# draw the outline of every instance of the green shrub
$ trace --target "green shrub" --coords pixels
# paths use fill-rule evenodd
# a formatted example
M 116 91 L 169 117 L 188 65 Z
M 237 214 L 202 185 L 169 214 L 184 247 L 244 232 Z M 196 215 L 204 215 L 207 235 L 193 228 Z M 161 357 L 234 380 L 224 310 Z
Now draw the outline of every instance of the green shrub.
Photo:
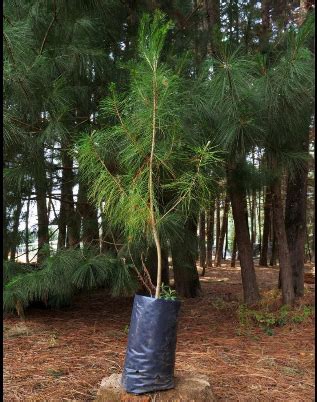
M 131 266 L 125 263 L 123 259 L 117 259 L 110 255 L 94 255 L 85 250 L 60 250 L 45 259 L 41 266 L 37 269 L 30 267 L 22 267 L 22 264 L 11 262 L 5 262 L 4 277 L 3 308 L 5 312 L 17 312 L 21 317 L 25 308 L 34 302 L 43 302 L 47 307 L 59 308 L 70 304 L 75 294 L 79 291 L 88 291 L 102 287 L 105 287 L 111 291 L 112 296 L 128 295 L 132 295 L 138 287 L 138 284 Z
M 269 308 L 264 309 L 260 310 L 251 309 L 247 306 L 243 304 L 239 306 L 238 312 L 238 316 L 239 322 L 241 327 L 245 328 L 249 328 L 254 325 L 259 327 L 266 333 L 270 336 L 274 334 L 274 327 L 280 327 L 287 324 L 294 323 L 300 323 L 309 317 L 313 315 L 314 311 L 312 306 L 300 306 L 291 310 L 289 306 L 284 305 L 279 309 L 275 311 L 269 311 Z

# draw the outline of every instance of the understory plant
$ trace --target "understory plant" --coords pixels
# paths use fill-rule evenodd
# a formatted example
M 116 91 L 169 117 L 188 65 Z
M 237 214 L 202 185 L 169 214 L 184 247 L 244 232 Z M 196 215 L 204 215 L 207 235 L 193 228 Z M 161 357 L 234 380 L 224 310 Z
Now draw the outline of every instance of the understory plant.
M 9 261 L 4 261 L 3 282 L 3 308 L 5 312 L 15 311 L 22 317 L 24 309 L 34 302 L 40 302 L 49 307 L 58 308 L 69 304 L 76 293 L 80 291 L 89 291 L 99 288 L 105 288 L 110 291 L 112 296 L 129 295 L 133 294 L 138 287 L 137 279 L 130 267 L 121 259 L 115 258 L 111 255 L 94 255 L 87 250 L 70 249 L 58 251 L 45 259 L 37 268 Z
M 144 15 L 140 25 L 138 43 L 138 59 L 129 65 L 130 75 L 130 84 L 127 91 L 117 91 L 113 83 L 109 89 L 109 96 L 101 103 L 101 114 L 106 123 L 105 128 L 84 134 L 77 144 L 75 154 L 78 160 L 81 177 L 89 184 L 89 199 L 101 209 L 110 225 L 124 236 L 129 248 L 133 248 L 135 244 L 144 243 L 143 249 L 155 245 L 157 257 L 157 276 L 155 297 L 159 298 L 161 292 L 162 276 L 162 243 L 175 233 L 186 218 L 193 203 L 201 203 L 210 198 L 213 181 L 212 170 L 220 161 L 219 155 L 208 141 L 202 141 L 201 137 L 189 130 L 185 123 L 191 113 L 194 103 L 191 97 L 191 82 L 186 82 L 161 59 L 165 39 L 172 25 L 160 11 L 156 11 L 152 21 L 149 15 Z
M 308 305 L 302 305 L 292 309 L 286 305 L 281 306 L 278 310 L 273 310 L 267 307 L 260 309 L 252 309 L 244 304 L 239 306 L 238 315 L 240 326 L 244 328 L 249 328 L 254 325 L 260 327 L 264 332 L 270 336 L 274 334 L 274 328 L 283 326 L 292 323 L 297 324 L 302 322 L 314 315 L 314 310 L 312 306 Z

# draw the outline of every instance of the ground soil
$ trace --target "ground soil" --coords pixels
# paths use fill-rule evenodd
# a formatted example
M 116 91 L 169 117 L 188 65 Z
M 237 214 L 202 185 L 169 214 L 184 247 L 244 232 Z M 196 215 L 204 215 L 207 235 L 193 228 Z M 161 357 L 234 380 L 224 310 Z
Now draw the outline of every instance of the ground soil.
M 205 277 L 201 279 L 204 296 L 194 299 L 183 300 L 179 324 L 178 341 L 176 359 L 176 370 L 209 375 L 215 396 L 221 401 L 314 401 L 314 317 L 310 317 L 301 323 L 274 328 L 274 333 L 270 336 L 257 326 L 242 327 L 238 319 L 237 310 L 242 301 L 242 288 L 239 268 L 232 268 L 227 264 L 219 268 L 208 268 Z M 32 308 L 27 311 L 25 323 L 13 316 L 6 316 L 4 322 L 4 401 L 90 401 L 94 399 L 103 377 L 122 371 L 132 302 L 132 298 L 112 299 L 101 291 L 77 299 L 71 308 L 57 311 Z M 278 279 L 278 268 L 257 268 L 256 272 L 261 291 L 268 303 L 273 297 L 275 303 L 280 303 L 275 290 Z M 305 284 L 305 297 L 299 303 L 314 305 L 314 284 Z M 311 271 L 312 265 L 306 268 Z

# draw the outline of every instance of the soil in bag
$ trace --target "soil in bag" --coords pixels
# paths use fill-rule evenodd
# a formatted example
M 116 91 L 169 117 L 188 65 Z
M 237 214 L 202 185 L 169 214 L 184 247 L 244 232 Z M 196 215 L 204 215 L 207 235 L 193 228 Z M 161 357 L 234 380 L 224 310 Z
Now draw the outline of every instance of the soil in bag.
M 177 319 L 180 307 L 180 301 L 172 301 L 136 295 L 134 301 L 129 332 L 127 349 L 122 377 L 122 386 L 128 392 L 136 394 L 140 394 L 155 391 L 170 389 L 174 387 L 174 374 L 177 328 Z

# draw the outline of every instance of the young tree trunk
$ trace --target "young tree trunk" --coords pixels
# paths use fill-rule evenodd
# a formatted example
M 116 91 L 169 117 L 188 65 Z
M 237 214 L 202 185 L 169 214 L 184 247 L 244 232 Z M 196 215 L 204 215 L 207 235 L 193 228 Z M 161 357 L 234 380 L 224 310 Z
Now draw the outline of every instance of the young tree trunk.
M 293 277 L 292 270 L 287 242 L 287 238 L 283 213 L 283 208 L 281 190 L 281 182 L 277 179 L 274 183 L 272 187 L 273 193 L 274 226 L 278 240 L 278 250 L 279 258 L 280 274 L 282 293 L 283 304 L 293 305 L 294 301 L 294 296 Z
M 272 245 L 270 262 L 270 266 L 274 266 L 277 264 L 278 250 L 278 241 L 275 228 L 274 217 L 274 212 L 275 214 L 273 207 L 272 208 L 272 212 L 271 214 L 272 218 L 271 227 Z M 273 187 L 272 190 L 273 192 Z
M 262 190 L 259 190 L 258 207 L 258 227 L 259 239 L 259 243 L 260 251 L 262 248 L 262 230 L 261 213 L 261 198 Z
M 61 188 L 61 197 L 59 217 L 58 224 L 58 236 L 57 249 L 62 249 L 66 247 L 66 240 L 67 216 L 69 208 L 68 201 L 69 203 L 69 182 L 71 178 L 69 176 L 69 169 L 72 169 L 72 164 L 69 163 L 70 159 L 67 154 L 66 147 L 64 143 L 62 143 L 62 165 L 63 171 L 62 169 Z
M 228 223 L 228 216 L 230 201 L 229 195 L 227 194 L 225 198 L 224 208 L 223 213 L 223 219 L 218 246 L 216 257 L 216 265 L 217 267 L 221 266 L 221 262 L 223 257 L 223 252 L 224 240 L 227 229 Z
M 221 199 L 217 198 L 216 203 L 216 245 L 215 258 L 216 260 L 217 252 L 219 247 L 220 229 L 220 200 Z
M 263 227 L 262 246 L 261 250 L 260 257 L 259 265 L 267 267 L 268 251 L 269 239 L 271 220 L 272 199 L 272 195 L 271 188 L 268 186 L 266 189 L 265 197 L 264 210 L 264 223 Z
M 285 221 L 287 240 L 293 276 L 293 284 L 295 295 L 300 297 L 304 295 L 304 268 L 305 248 L 306 226 L 306 211 L 307 183 L 308 167 L 306 163 L 304 168 L 294 173 L 294 177 L 288 177 L 285 217 Z M 306 140 L 303 151 L 308 152 L 308 137 Z
M 256 194 L 255 190 L 252 191 L 251 200 L 251 240 L 252 248 L 256 241 L 256 234 L 257 230 L 256 223 Z
M 258 302 L 260 298 L 253 261 L 253 258 L 248 225 L 247 210 L 246 197 L 245 190 L 239 188 L 235 185 L 235 181 L 229 174 L 228 177 L 230 195 L 236 236 L 240 262 L 242 281 L 244 296 L 244 302 L 247 304 L 252 304 Z
M 5 181 L 3 181 L 3 258 L 4 260 L 8 260 L 9 248 L 8 230 L 7 203 L 7 193 Z M 7 164 L 3 163 L 3 168 L 5 168 Z
M 30 197 L 29 195 L 27 202 L 26 210 L 25 223 L 25 249 L 26 263 L 29 263 L 29 222 L 30 204 Z
M 206 232 L 205 227 L 206 223 L 205 214 L 206 214 L 205 210 L 204 210 L 200 212 L 199 227 L 199 255 L 200 267 L 202 267 L 203 271 L 203 273 L 205 273 L 206 263 Z
M 48 225 L 49 225 L 47 209 L 46 198 L 47 186 L 47 182 L 45 170 L 45 165 L 44 146 L 41 146 L 39 153 L 40 162 L 42 166 L 41 171 L 40 169 L 39 174 L 35 179 L 35 188 L 37 204 L 38 230 L 38 249 L 37 262 L 40 264 L 47 255 L 43 249 L 45 245 L 49 244 L 49 230 Z
M 155 286 L 157 285 L 157 257 L 156 246 L 151 246 L 148 251 L 147 256 L 145 263 L 150 275 L 152 284 Z M 162 283 L 169 286 L 169 271 L 168 252 L 167 248 L 163 247 L 162 248 Z
M 215 202 L 213 201 L 212 205 L 208 212 L 207 221 L 207 267 L 212 267 L 212 256 L 214 228 L 214 218 Z M 204 269 L 202 275 L 202 276 L 205 274 Z
M 227 225 L 225 237 L 225 247 L 224 254 L 223 258 L 225 262 L 226 260 L 227 253 L 228 249 L 228 225 Z
M 22 204 L 21 197 L 18 201 L 13 217 L 13 225 L 11 238 L 10 253 L 10 260 L 13 261 L 15 260 L 16 252 L 17 247 L 19 242 L 19 221 L 21 213 L 22 208 Z
M 82 218 L 82 236 L 83 246 L 97 255 L 100 251 L 99 230 L 97 208 L 90 204 L 87 197 L 87 186 L 81 182 L 80 185 L 80 193 L 78 197 L 78 209 Z
M 179 296 L 194 298 L 193 297 L 200 296 L 201 290 L 196 264 L 197 256 L 197 223 L 191 218 L 185 223 L 184 232 L 184 243 L 176 242 L 172 242 L 171 245 L 175 288 Z
M 237 246 L 236 234 L 234 234 L 233 244 L 231 260 L 231 267 L 235 267 L 236 256 Z

